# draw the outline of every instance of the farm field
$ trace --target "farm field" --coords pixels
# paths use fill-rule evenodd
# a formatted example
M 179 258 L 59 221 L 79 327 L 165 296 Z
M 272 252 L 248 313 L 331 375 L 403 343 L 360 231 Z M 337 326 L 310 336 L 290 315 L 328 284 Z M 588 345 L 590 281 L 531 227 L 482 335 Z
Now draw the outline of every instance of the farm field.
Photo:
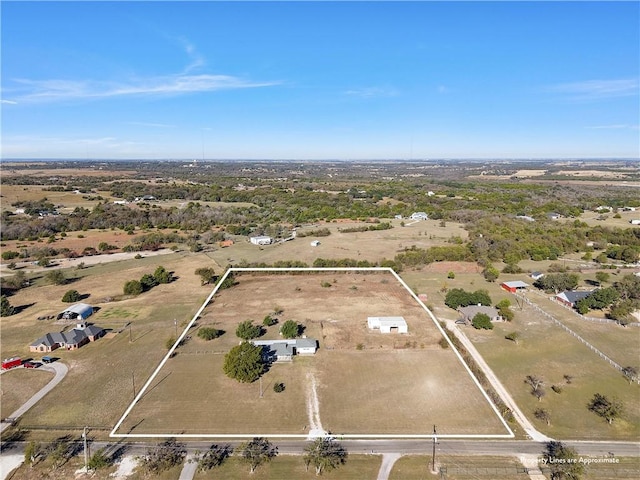
M 415 291 L 427 294 L 428 300 L 424 302 L 433 307 L 434 314 L 441 319 L 457 320 L 458 314 L 444 304 L 444 294 L 440 290 L 444 284 L 449 288 L 461 288 L 471 291 L 482 288 L 488 290 L 494 305 L 504 298 L 510 299 L 515 313 L 515 321 L 495 324 L 494 330 L 484 331 L 461 325 L 460 330 L 467 335 L 527 416 L 538 430 L 556 439 L 636 439 L 640 434 L 640 397 L 638 384 L 630 385 L 618 371 L 572 336 L 530 307 L 519 308 L 513 296 L 500 288 L 498 283 L 488 283 L 477 273 L 465 273 L 459 269 L 454 280 L 446 278 L 448 265 L 434 265 L 418 271 L 402 273 L 403 278 Z M 595 346 L 602 346 L 604 351 L 617 352 L 637 352 L 638 339 L 636 330 L 612 325 L 583 326 Z M 586 406 L 595 393 L 619 398 L 626 408 L 622 418 L 609 425 L 606 421 L 587 410 Z M 545 381 L 546 396 L 539 402 L 530 393 L 523 379 L 528 375 L 542 376 Z M 533 417 L 533 412 L 539 408 L 547 410 L 551 416 L 551 426 Z M 554 303 L 554 315 L 562 321 L 573 318 L 573 314 Z M 505 339 L 504 335 L 516 331 L 520 337 L 518 345 Z M 565 385 L 564 374 L 574 377 L 571 384 Z M 522 274 L 509 279 L 521 279 L 530 284 L 530 280 Z M 558 395 L 550 387 L 555 384 L 563 389 Z M 587 329 L 599 330 L 602 334 L 588 332 Z M 574 320 L 565 322 L 572 328 Z M 531 300 L 539 300 L 536 294 Z M 611 331 L 604 331 L 607 326 Z
M 190 338 L 164 365 L 139 401 L 120 425 L 117 434 L 215 434 L 308 435 L 312 429 L 323 429 L 338 435 L 428 435 L 437 419 L 440 434 L 507 435 L 506 429 L 451 349 L 443 349 L 438 343 L 442 337 L 431 318 L 390 273 L 326 273 L 269 275 L 262 273 L 236 275 L 237 285 L 219 292 L 197 320 L 197 327 L 212 326 L 225 332 L 220 338 L 207 342 L 196 337 L 196 328 L 190 329 Z M 293 362 L 272 364 L 262 381 L 262 399 L 259 382 L 241 384 L 226 377 L 222 371 L 224 354 L 239 341 L 235 334 L 237 323 L 248 319 L 260 324 L 265 316 L 277 309 L 283 311 L 279 323 L 291 319 L 305 326 L 304 334 L 319 341 L 320 348 L 314 356 L 294 357 Z M 367 316 L 404 316 L 410 333 L 384 335 L 366 328 Z M 278 329 L 277 325 L 268 328 L 263 339 L 278 339 Z M 274 393 L 273 382 L 284 382 L 285 392 Z M 452 403 L 450 399 L 463 397 L 466 401 Z M 312 406 L 317 396 L 319 407 Z

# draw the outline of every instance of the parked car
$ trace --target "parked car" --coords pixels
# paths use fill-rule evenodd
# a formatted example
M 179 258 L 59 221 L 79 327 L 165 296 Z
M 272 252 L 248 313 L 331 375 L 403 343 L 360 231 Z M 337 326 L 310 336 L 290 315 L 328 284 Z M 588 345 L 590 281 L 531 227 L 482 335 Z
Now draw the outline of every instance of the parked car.
M 52 357 L 48 356 L 44 356 L 42 359 L 42 362 L 46 364 L 52 363 L 55 359 Z
M 39 362 L 29 361 L 27 361 L 22 365 L 26 368 L 37 368 L 41 366 L 43 364 Z

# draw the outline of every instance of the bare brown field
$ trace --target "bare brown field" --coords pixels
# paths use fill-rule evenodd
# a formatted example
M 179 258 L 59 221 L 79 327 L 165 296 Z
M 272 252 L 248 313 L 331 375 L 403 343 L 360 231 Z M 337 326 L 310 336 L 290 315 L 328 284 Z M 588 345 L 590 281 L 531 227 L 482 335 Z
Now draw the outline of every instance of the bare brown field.
M 321 223 L 299 229 L 300 232 L 316 230 L 320 228 L 329 228 L 331 235 L 324 237 L 299 237 L 292 241 L 261 247 L 251 244 L 245 239 L 230 247 L 211 252 L 210 256 L 223 265 L 228 263 L 237 264 L 243 260 L 252 263 L 261 263 L 272 264 L 276 261 L 294 259 L 305 262 L 311 266 L 316 258 L 338 259 L 347 258 L 359 260 L 378 261 L 384 258 L 392 259 L 395 255 L 414 245 L 421 248 L 445 244 L 448 238 L 458 236 L 463 239 L 467 239 L 467 233 L 461 224 L 449 222 L 443 227 L 439 226 L 440 221 L 432 220 L 420 221 L 410 226 L 400 227 L 401 220 L 386 220 L 395 227 L 387 230 L 345 233 L 338 231 L 346 228 L 368 226 L 373 224 L 363 222 L 341 221 Z M 309 244 L 314 240 L 319 240 L 321 245 L 314 247 Z
M 77 193 L 66 191 L 45 191 L 48 186 L 40 185 L 2 185 L 2 193 L 0 205 L 2 211 L 14 212 L 16 208 L 12 204 L 18 201 L 39 201 L 45 198 L 59 208 L 59 211 L 68 213 L 77 207 L 82 207 L 90 209 L 96 205 L 102 200 L 89 200 L 82 197 L 95 197 L 99 195 L 106 199 L 111 199 L 110 193 L 101 191 L 96 193 L 86 194 Z
M 1 379 L 0 400 L 0 418 L 6 418 L 14 412 L 26 401 L 48 383 L 54 376 L 52 372 L 35 369 L 18 368 L 2 373 Z
M 428 434 L 436 419 L 442 434 L 506 434 L 505 429 L 482 394 L 453 352 L 438 345 L 441 335 L 427 314 L 390 273 L 349 273 L 333 272 L 301 275 L 242 274 L 233 288 L 219 292 L 198 321 L 198 326 L 211 325 L 226 332 L 221 338 L 207 342 L 196 337 L 194 327 L 191 337 L 161 369 L 147 391 L 124 421 L 117 433 L 250 434 L 254 432 L 267 435 L 290 434 L 307 435 L 312 426 L 307 409 L 313 383 L 317 384 L 321 428 L 342 434 Z M 223 354 L 240 341 L 235 335 L 236 324 L 247 319 L 260 323 L 276 306 L 284 310 L 279 322 L 292 319 L 305 326 L 305 335 L 319 340 L 320 348 L 315 356 L 295 357 L 292 363 L 274 363 L 262 380 L 263 395 L 261 399 L 259 382 L 246 385 L 227 378 L 222 372 Z M 366 329 L 367 316 L 404 316 L 409 326 L 409 335 L 385 335 Z M 263 338 L 279 338 L 277 325 L 268 328 Z M 274 382 L 283 382 L 287 388 L 281 393 L 272 392 Z M 450 398 L 465 398 L 464 404 L 452 403 Z M 321 287 L 322 282 L 330 283 L 331 287 Z

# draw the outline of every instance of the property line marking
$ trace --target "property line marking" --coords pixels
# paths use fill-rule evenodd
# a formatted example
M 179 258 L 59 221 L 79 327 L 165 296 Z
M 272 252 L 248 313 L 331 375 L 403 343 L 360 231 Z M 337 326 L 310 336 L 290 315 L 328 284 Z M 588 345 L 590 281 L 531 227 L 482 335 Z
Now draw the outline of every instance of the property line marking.
M 151 434 L 115 433 L 144 394 L 159 372 L 185 337 L 187 333 L 217 292 L 222 284 L 232 272 L 336 272 L 390 272 L 425 311 L 433 321 L 437 329 L 447 341 L 449 345 L 508 433 L 504 434 L 437 434 L 438 438 L 483 439 L 494 439 L 515 438 L 514 434 L 460 354 L 442 328 L 433 314 L 392 268 L 388 267 L 307 267 L 277 268 L 273 267 L 257 268 L 231 267 L 225 273 L 213 290 L 193 317 L 187 326 L 131 403 L 108 436 L 115 438 L 252 438 L 258 436 L 276 438 L 307 439 L 309 435 L 291 434 L 258 433 L 242 434 Z M 340 434 L 340 438 L 357 439 L 434 439 L 434 434 Z M 316 407 L 318 427 L 320 426 L 319 407 L 319 402 Z

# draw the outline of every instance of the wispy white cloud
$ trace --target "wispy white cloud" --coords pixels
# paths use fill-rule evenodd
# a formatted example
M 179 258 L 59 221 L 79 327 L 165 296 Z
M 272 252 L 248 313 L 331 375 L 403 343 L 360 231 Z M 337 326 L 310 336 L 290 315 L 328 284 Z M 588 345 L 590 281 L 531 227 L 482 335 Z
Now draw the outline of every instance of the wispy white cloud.
M 280 81 L 255 81 L 235 76 L 205 73 L 193 73 L 206 65 L 206 60 L 189 40 L 183 37 L 173 39 L 181 44 L 189 61 L 180 73 L 141 77 L 133 77 L 125 79 L 108 81 L 89 79 L 48 79 L 38 80 L 22 78 L 12 79 L 11 91 L 14 98 L 21 102 L 45 102 L 131 96 L 148 96 L 177 95 L 225 90 L 267 87 L 281 85 Z
M 187 55 L 190 59 L 190 63 L 187 65 L 183 71 L 184 74 L 188 73 L 205 65 L 206 63 L 205 58 L 199 53 L 194 45 L 187 39 L 181 36 L 178 40 L 182 45 Z
M 345 95 L 363 98 L 392 97 L 400 94 L 395 88 L 387 87 L 363 87 L 365 88 L 351 89 L 344 92 Z
M 564 95 L 571 100 L 577 100 L 586 101 L 620 97 L 637 96 L 640 92 L 640 86 L 637 78 L 628 78 L 626 79 L 602 80 L 588 80 L 579 82 L 565 83 L 550 86 L 546 88 L 547 91 Z
M 3 104 L 7 104 L 14 105 L 19 103 L 17 101 L 9 100 L 2 99 L 1 102 Z
M 78 99 L 95 99 L 126 96 L 176 95 L 183 94 L 209 92 L 223 90 L 265 87 L 279 85 L 281 82 L 258 82 L 227 75 L 216 75 L 206 74 L 194 75 L 181 74 L 175 75 L 130 80 L 125 82 L 103 82 L 91 80 L 40 80 L 16 79 L 15 82 L 21 86 L 23 92 L 19 99 L 26 102 L 71 100 Z

